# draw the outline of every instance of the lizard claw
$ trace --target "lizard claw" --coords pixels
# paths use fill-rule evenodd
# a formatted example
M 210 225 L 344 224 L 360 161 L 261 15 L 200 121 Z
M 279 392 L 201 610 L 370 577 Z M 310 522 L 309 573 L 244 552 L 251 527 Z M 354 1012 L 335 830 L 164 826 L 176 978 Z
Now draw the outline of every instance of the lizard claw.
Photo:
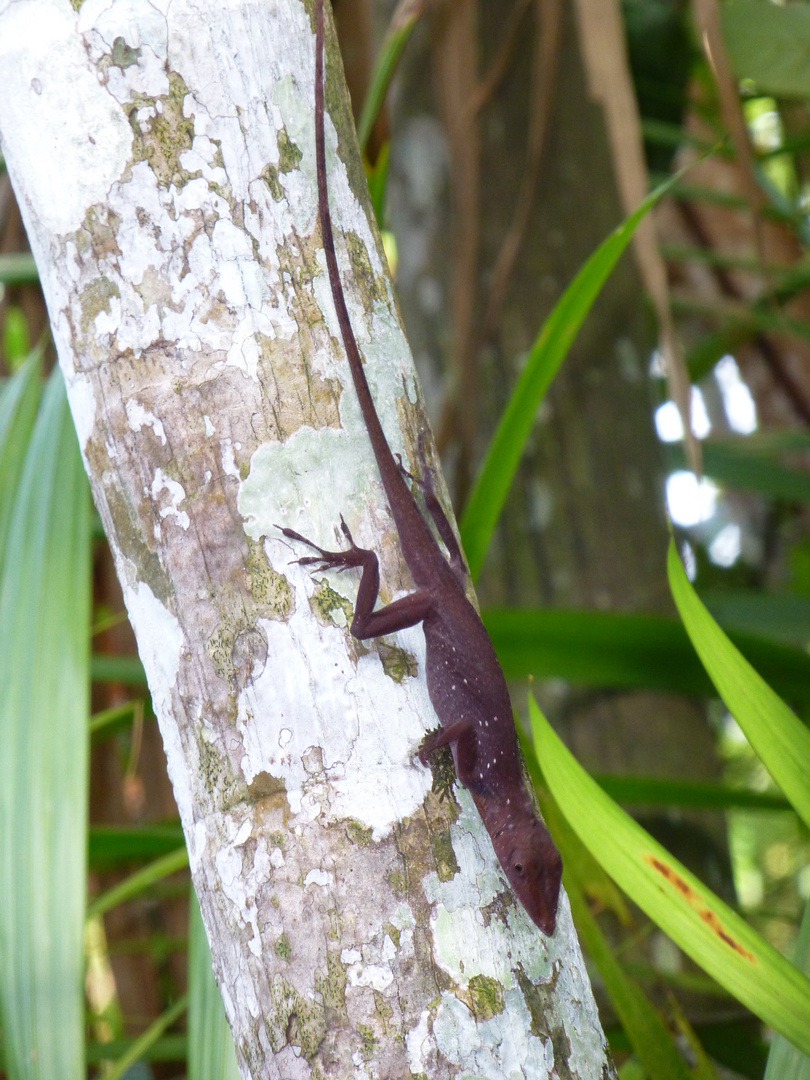
M 352 548 L 356 548 L 351 532 L 346 524 L 342 514 L 341 513 L 340 518 L 341 531 L 349 544 L 350 544 Z

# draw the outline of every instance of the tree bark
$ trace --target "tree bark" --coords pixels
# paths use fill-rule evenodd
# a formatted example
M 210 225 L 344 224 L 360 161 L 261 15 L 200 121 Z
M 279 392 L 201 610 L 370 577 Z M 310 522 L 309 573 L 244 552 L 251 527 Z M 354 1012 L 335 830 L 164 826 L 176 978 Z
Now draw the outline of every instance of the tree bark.
M 309 7 L 296 0 L 263 3 L 174 2 L 166 12 L 147 1 L 73 6 L 66 0 L 32 0 L 0 9 L 0 138 L 43 282 L 82 451 L 114 557 L 158 716 L 201 907 L 244 1077 L 516 1075 L 601 1077 L 612 1071 L 565 899 L 553 940 L 542 937 L 510 894 L 467 792 L 443 803 L 430 792 L 431 774 L 412 759 L 425 730 L 436 725 L 423 679 L 423 635 L 418 627 L 385 644 L 360 645 L 347 632 L 356 585 L 351 575 L 311 575 L 275 527 L 284 524 L 330 547 L 341 511 L 359 543 L 381 551 L 384 601 L 409 585 L 339 341 L 317 226 L 313 115 L 314 43 Z M 424 422 L 422 404 L 372 217 L 331 28 L 328 33 L 327 150 L 331 204 L 349 305 L 383 426 L 406 463 Z

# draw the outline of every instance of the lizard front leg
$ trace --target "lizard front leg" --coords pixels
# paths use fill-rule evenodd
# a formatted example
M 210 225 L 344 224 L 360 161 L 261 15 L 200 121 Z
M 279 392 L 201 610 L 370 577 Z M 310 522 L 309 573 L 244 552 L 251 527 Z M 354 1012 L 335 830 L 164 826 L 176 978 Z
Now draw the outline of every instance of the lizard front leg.
M 327 551 L 293 530 L 277 526 L 288 539 L 303 543 L 317 552 L 316 556 L 305 556 L 295 561 L 302 565 L 314 565 L 318 570 L 361 568 L 361 577 L 353 619 L 350 629 L 353 636 L 361 640 L 384 636 L 420 623 L 433 609 L 433 597 L 427 590 L 419 589 L 376 611 L 374 609 L 379 593 L 379 563 L 375 552 L 356 545 L 341 514 L 341 529 L 349 545 L 345 551 Z

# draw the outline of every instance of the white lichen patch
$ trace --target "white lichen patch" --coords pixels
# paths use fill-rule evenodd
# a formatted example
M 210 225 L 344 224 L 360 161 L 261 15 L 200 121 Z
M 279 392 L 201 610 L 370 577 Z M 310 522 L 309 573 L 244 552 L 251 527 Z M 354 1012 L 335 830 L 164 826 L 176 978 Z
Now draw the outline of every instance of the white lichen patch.
M 179 509 L 180 505 L 186 498 L 185 490 L 179 482 L 167 476 L 161 469 L 156 468 L 150 492 L 152 501 L 156 506 L 166 501 L 163 497 L 165 492 L 168 497 L 168 505 L 161 506 L 159 510 L 159 516 L 161 520 L 169 518 L 180 528 L 185 531 L 189 528 L 190 520 L 188 513 Z M 156 539 L 160 539 L 160 529 L 156 526 Z
M 72 31 L 76 17 L 71 5 L 57 0 L 30 0 L 26 3 L 7 5 L 0 45 L 0 83 L 3 87 L 4 130 L 24 127 L 43 136 L 18 141 L 8 163 L 17 191 L 25 191 L 37 210 L 35 220 L 41 230 L 43 248 L 47 248 L 46 234 L 65 235 L 79 228 L 88 207 L 104 200 L 112 182 L 122 174 L 131 152 L 132 136 L 125 114 L 88 67 L 82 37 Z M 71 107 L 65 105 L 63 90 L 66 83 L 71 85 Z M 27 86 L 27 93 L 10 93 L 9 86 Z M 58 178 L 59 198 L 53 198 L 54 179 Z
M 375 652 L 360 658 L 356 671 L 347 653 L 345 632 L 337 627 L 312 625 L 311 611 L 299 608 L 286 623 L 261 619 L 260 624 L 267 638 L 268 662 L 262 673 L 239 694 L 237 723 L 244 751 L 240 766 L 248 784 L 261 773 L 283 778 L 290 811 L 303 822 L 353 819 L 370 829 L 375 840 L 385 837 L 403 816 L 414 813 L 421 805 L 430 784 L 430 774 L 420 766 L 409 764 L 424 731 L 418 718 L 427 701 L 426 689 L 417 679 L 393 686 Z M 300 594 L 312 585 L 301 569 L 290 575 Z M 375 704 L 385 700 L 390 711 L 382 718 Z M 279 736 L 281 729 L 292 734 L 282 747 Z M 407 647 L 415 652 L 416 643 L 411 639 Z
M 284 443 L 265 442 L 252 456 L 249 475 L 240 485 L 236 506 L 243 518 L 246 535 L 257 541 L 264 536 L 281 542 L 272 548 L 274 567 L 284 573 L 290 560 L 307 553 L 282 540 L 277 525 L 289 526 L 324 547 L 334 547 L 339 543 L 336 529 L 341 514 L 349 506 L 357 506 L 357 492 L 368 492 L 370 498 L 375 486 L 379 494 L 380 483 L 374 460 L 367 454 L 361 456 L 345 430 L 325 429 L 317 432 L 308 427 L 302 427 Z M 352 575 L 342 577 L 344 589 L 352 589 Z M 318 492 L 316 497 L 311 480 L 312 474 L 318 477 Z M 359 543 L 366 527 L 357 525 Z M 379 505 L 379 495 L 373 504 Z
M 503 1011 L 487 1020 L 476 1019 L 464 1003 L 445 991 L 433 1021 L 433 1035 L 438 1050 L 453 1063 L 464 1068 L 465 1076 L 496 1077 L 511 1080 L 530 1080 L 551 1075 L 554 1062 L 553 1048 L 550 1039 L 544 1040 L 530 1033 L 531 1019 L 520 989 L 505 990 Z
M 249 926 L 252 933 L 247 945 L 255 956 L 260 956 L 262 951 L 261 935 L 259 930 L 258 911 L 255 896 L 256 883 L 253 873 L 245 874 L 244 860 L 241 852 L 236 845 L 221 844 L 214 855 L 223 893 L 231 902 L 239 913 L 243 925 Z
M 138 432 L 145 426 L 150 427 L 156 436 L 165 447 L 166 439 L 165 431 L 162 421 L 133 397 L 124 404 L 131 431 Z
M 177 619 L 154 594 L 145 582 L 128 583 L 122 578 L 122 586 L 127 609 L 138 645 L 139 654 L 143 662 L 156 715 L 159 720 L 175 796 L 184 826 L 189 829 L 193 821 L 191 784 L 188 772 L 182 768 L 184 752 L 173 706 L 173 700 L 185 642 L 182 630 Z
M 357 490 L 370 493 L 364 517 L 349 522 L 358 543 L 371 545 L 377 530 L 371 496 L 380 480 L 371 454 L 358 455 L 345 430 L 318 430 L 304 427 L 284 443 L 266 443 L 253 455 L 249 474 L 240 487 L 237 503 L 248 535 L 255 540 L 265 537 L 265 550 L 275 570 L 286 575 L 295 587 L 297 610 L 286 623 L 261 622 L 268 641 L 268 663 L 261 676 L 240 693 L 238 718 L 245 751 L 242 768 L 248 782 L 261 772 L 284 776 L 290 809 L 307 819 L 323 816 L 325 820 L 351 818 L 372 829 L 375 840 L 387 835 L 396 821 L 420 807 L 431 779 L 428 772 L 410 761 L 423 733 L 422 717 L 432 715 L 424 682 L 412 679 L 393 686 L 374 650 L 360 657 L 355 668 L 339 618 L 325 627 L 315 618 L 308 602 L 318 585 L 308 570 L 292 561 L 310 552 L 282 537 L 275 523 L 282 522 L 330 549 L 346 544 L 336 529 L 342 507 L 357 506 Z M 421 658 L 424 653 L 424 636 L 418 628 L 396 635 L 398 643 Z M 315 472 L 326 498 L 306 497 L 307 484 L 297 473 L 304 461 Z M 358 575 L 327 573 L 339 594 L 355 597 Z M 309 753 L 314 745 L 320 749 L 320 757 Z
M 80 447 L 84 454 L 86 443 L 93 433 L 96 421 L 97 405 L 92 383 L 85 374 L 74 371 L 65 377 L 69 396 L 72 415 L 76 429 Z M 114 452 L 108 455 L 112 457 Z
M 139 652 L 147 672 L 150 690 L 155 707 L 159 712 L 168 711 L 178 675 L 184 639 L 178 620 L 157 598 L 145 582 L 137 582 L 133 585 L 123 584 L 127 609 L 138 643 Z

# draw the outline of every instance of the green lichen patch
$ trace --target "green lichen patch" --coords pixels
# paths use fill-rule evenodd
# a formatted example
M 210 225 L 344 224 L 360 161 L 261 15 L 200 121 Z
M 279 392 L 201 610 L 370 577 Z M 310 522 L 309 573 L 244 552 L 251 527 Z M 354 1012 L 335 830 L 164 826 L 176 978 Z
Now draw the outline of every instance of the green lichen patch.
M 207 739 L 202 728 L 196 727 L 195 732 L 199 758 L 198 768 L 203 779 L 206 792 L 212 795 L 216 792 L 217 798 L 222 800 L 223 804 L 241 801 L 245 793 L 244 781 L 231 772 L 229 759 L 218 751 Z
M 266 801 L 268 809 L 277 808 L 282 810 L 286 817 L 289 807 L 286 792 L 286 786 L 283 778 L 274 776 L 266 771 L 259 772 L 247 787 L 248 797 L 251 802 Z
M 321 996 L 324 1010 L 325 1020 L 330 1027 L 341 1026 L 348 1024 L 348 1016 L 345 1000 L 345 995 L 347 980 L 345 969 L 340 960 L 339 953 L 330 951 L 327 954 L 327 968 L 325 974 L 316 976 L 315 983 L 315 989 Z
M 558 1023 L 552 1028 L 550 1035 L 554 1053 L 554 1060 L 560 1080 L 574 1080 L 579 1074 L 573 1072 L 568 1064 L 572 1054 L 571 1043 L 563 1023 Z
M 249 621 L 248 613 L 242 608 L 237 615 L 229 619 L 227 611 L 221 612 L 222 620 L 206 643 L 206 650 L 219 677 L 226 681 L 232 691 L 241 689 L 261 674 L 267 662 L 267 640 L 264 631 L 254 622 Z M 231 606 L 232 610 L 240 604 L 237 596 Z
M 133 162 L 147 161 L 161 187 L 168 187 L 172 184 L 179 189 L 191 180 L 201 177 L 200 171 L 190 172 L 180 165 L 180 156 L 191 148 L 194 136 L 193 119 L 184 115 L 183 107 L 185 96 L 190 92 L 180 74 L 169 71 L 169 93 L 154 98 L 143 95 L 134 95 L 128 110 L 128 118 L 134 135 Z
M 383 930 L 391 939 L 397 949 L 399 948 L 401 936 L 401 930 L 394 926 L 390 921 L 386 921 L 383 925 Z
M 437 875 L 440 881 L 445 882 L 449 881 L 459 872 L 460 868 L 455 855 L 449 830 L 432 835 L 431 840 L 431 847 L 435 861 Z
M 418 674 L 418 663 L 414 655 L 401 648 L 381 641 L 377 646 L 384 672 L 397 683 L 402 683 L 407 678 L 415 678 Z
M 216 629 L 207 642 L 206 650 L 213 663 L 217 675 L 224 680 L 230 682 L 232 677 L 231 653 L 234 639 L 234 629 L 226 623 L 221 623 Z
M 376 302 L 387 304 L 388 296 L 385 279 L 382 275 L 375 275 L 365 244 L 355 233 L 350 232 L 345 234 L 354 280 L 355 289 L 359 292 L 363 299 L 363 310 L 372 311 Z
M 351 623 L 353 616 L 352 605 L 347 599 L 331 588 L 325 578 L 318 583 L 317 589 L 310 599 L 310 607 L 319 623 L 324 626 L 334 626 L 344 629 Z
M 174 597 L 173 588 L 156 552 L 148 548 L 146 539 L 152 537 L 151 520 L 148 528 L 139 521 L 137 510 L 118 487 L 109 470 L 109 456 L 105 447 L 94 440 L 89 440 L 85 447 L 85 451 L 98 476 L 104 477 L 105 493 L 108 510 L 113 521 L 122 555 L 134 564 L 136 579 L 146 584 L 157 599 L 166 607 Z
M 544 1018 L 549 996 L 545 983 L 535 986 L 526 974 L 522 966 L 518 965 L 514 972 L 523 997 L 530 1015 L 530 1030 L 532 1034 L 540 1038 L 547 1039 L 550 1034 Z
M 285 576 L 274 570 L 267 560 L 262 543 L 248 539 L 248 557 L 245 564 L 249 587 L 256 603 L 261 606 L 263 615 L 279 621 L 287 621 L 292 613 L 294 602 L 293 590 Z
M 503 987 L 496 979 L 482 975 L 476 975 L 471 978 L 468 985 L 474 1014 L 479 1021 L 486 1021 L 504 1011 L 504 1004 Z
M 277 167 L 269 163 L 261 173 L 261 178 L 269 189 L 272 199 L 276 202 L 280 202 L 284 199 L 285 195 L 284 191 L 279 179 L 279 171 Z
M 275 943 L 274 951 L 278 957 L 286 962 L 289 962 L 291 955 L 291 948 L 289 940 L 286 933 L 282 933 Z
M 371 843 L 373 834 L 372 829 L 363 825 L 359 822 L 353 819 L 349 819 L 346 826 L 347 835 L 352 842 L 359 846 L 364 847 Z
M 268 188 L 274 201 L 281 202 L 285 197 L 285 191 L 280 178 L 281 175 L 295 170 L 302 159 L 302 152 L 289 137 L 286 130 L 282 128 L 278 137 L 279 165 L 268 163 L 261 174 L 262 179 Z
M 288 173 L 297 169 L 303 157 L 302 151 L 298 147 L 289 137 L 283 126 L 278 135 L 279 165 L 279 173 Z
M 326 1023 L 323 1009 L 320 1005 L 306 1000 L 281 976 L 276 974 L 270 987 L 271 1008 L 265 1019 L 265 1026 L 272 1050 L 276 1053 L 288 1044 L 300 1047 L 302 1054 L 308 1062 L 315 1056 L 326 1031 Z
M 93 323 L 97 315 L 102 312 L 110 313 L 110 302 L 112 298 L 120 298 L 120 291 L 117 284 L 102 274 L 86 285 L 81 291 L 80 300 L 82 312 L 81 323 L 82 334 L 86 337 L 93 336 Z
M 395 870 L 389 873 L 386 878 L 388 884 L 395 896 L 399 898 L 403 898 L 407 896 L 408 887 L 407 876 L 403 871 Z
M 375 1006 L 375 1013 L 380 1020 L 381 1024 L 383 1038 L 395 1033 L 391 1029 L 389 1022 L 393 1014 L 393 1008 L 383 994 L 376 990 L 373 991 Z
M 112 65 L 117 67 L 123 69 L 136 65 L 141 54 L 141 49 L 129 46 L 123 37 L 119 36 L 114 39 L 111 56 Z
M 360 1024 L 357 1029 L 361 1040 L 361 1052 L 365 1060 L 372 1058 L 377 1044 L 377 1039 L 372 1028 L 368 1025 Z

